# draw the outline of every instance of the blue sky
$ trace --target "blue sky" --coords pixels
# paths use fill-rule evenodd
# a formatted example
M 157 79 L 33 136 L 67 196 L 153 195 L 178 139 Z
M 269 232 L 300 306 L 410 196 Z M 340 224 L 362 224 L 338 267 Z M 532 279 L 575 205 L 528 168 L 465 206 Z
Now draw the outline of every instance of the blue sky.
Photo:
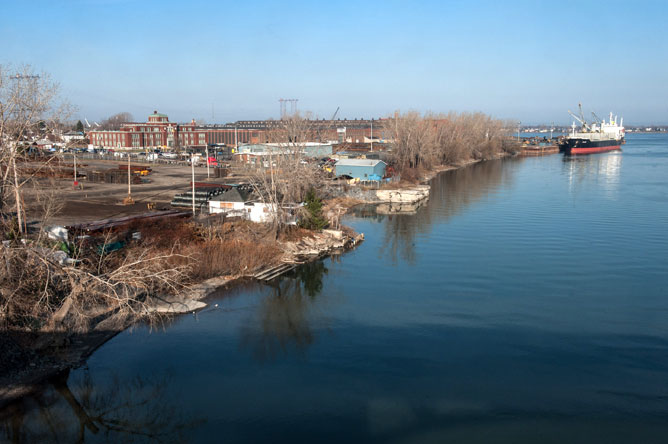
M 77 116 L 98 119 L 120 111 L 130 111 L 139 121 L 156 108 L 177 122 L 196 118 L 211 122 L 279 117 L 279 98 L 299 98 L 298 109 L 328 118 L 340 107 L 339 118 L 383 117 L 396 110 L 479 111 L 528 123 L 570 123 L 567 111 L 582 102 L 587 114 L 593 109 L 601 116 L 611 111 L 624 115 L 627 123 L 668 123 L 668 2 L 594 1 L 413 1 L 244 2 L 84 0 L 76 1 L 2 1 L 0 64 L 29 64 L 60 82 L 62 94 L 78 108 Z

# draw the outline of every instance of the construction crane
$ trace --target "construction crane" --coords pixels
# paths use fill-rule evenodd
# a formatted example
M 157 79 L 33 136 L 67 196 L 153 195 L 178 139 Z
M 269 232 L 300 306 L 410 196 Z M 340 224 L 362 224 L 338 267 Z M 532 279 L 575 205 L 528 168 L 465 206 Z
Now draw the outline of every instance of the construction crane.
M 338 113 L 340 109 L 340 107 L 337 107 L 336 111 L 335 111 L 330 120 L 334 121 L 333 120 L 337 117 L 336 116 Z
M 581 103 L 578 104 L 579 108 L 579 113 L 581 114 L 577 117 L 574 113 L 569 110 L 568 113 L 575 119 L 580 123 L 585 130 L 589 130 L 590 128 L 586 121 L 584 117 L 584 112 L 583 114 Z

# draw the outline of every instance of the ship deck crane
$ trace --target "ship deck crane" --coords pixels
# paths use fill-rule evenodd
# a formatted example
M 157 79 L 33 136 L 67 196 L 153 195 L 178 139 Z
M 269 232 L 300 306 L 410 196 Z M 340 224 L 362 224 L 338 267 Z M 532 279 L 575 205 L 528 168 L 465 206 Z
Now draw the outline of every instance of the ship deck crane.
M 584 117 L 584 112 L 583 114 L 581 103 L 577 104 L 579 105 L 580 116 L 576 116 L 574 113 L 569 110 L 568 113 L 582 125 L 583 129 L 588 130 L 590 130 L 590 126 L 587 123 Z

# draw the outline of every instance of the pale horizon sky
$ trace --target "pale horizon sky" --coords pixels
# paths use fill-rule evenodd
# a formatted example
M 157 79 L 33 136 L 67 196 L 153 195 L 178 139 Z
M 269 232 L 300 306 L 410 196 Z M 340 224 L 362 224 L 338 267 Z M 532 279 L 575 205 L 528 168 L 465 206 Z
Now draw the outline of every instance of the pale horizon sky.
M 41 1 L 3 2 L 0 35 L 3 41 L 0 64 L 29 64 L 61 84 L 61 95 L 78 108 L 74 118 L 96 120 L 127 110 L 140 122 L 155 109 L 169 115 L 171 121 L 203 120 L 210 123 L 279 117 L 279 98 L 298 98 L 298 110 L 329 119 L 338 106 L 340 118 L 379 118 L 396 111 L 481 111 L 499 118 L 520 120 L 527 124 L 571 124 L 566 110 L 575 110 L 581 101 L 588 117 L 593 110 L 602 117 L 611 111 L 624 117 L 626 124 L 668 124 L 668 32 L 668 2 L 656 1 L 544 1 L 399 1 L 257 2 L 80 0 L 63 2 Z

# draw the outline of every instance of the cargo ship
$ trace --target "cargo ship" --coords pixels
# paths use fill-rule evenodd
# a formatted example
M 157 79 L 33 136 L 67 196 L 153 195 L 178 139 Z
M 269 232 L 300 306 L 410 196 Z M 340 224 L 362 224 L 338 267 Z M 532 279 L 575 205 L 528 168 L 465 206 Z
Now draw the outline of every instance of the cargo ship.
M 563 138 L 559 143 L 559 147 L 560 151 L 570 155 L 598 153 L 617 150 L 621 150 L 621 146 L 625 143 L 624 135 L 623 118 L 618 122 L 616 117 L 611 112 L 608 122 L 600 119 L 592 112 L 595 121 L 590 124 L 586 121 L 583 114 L 581 105 L 579 105 L 580 115 L 578 116 L 569 111 L 569 114 L 573 117 L 581 124 L 578 129 L 574 121 L 572 125 L 572 132 Z

